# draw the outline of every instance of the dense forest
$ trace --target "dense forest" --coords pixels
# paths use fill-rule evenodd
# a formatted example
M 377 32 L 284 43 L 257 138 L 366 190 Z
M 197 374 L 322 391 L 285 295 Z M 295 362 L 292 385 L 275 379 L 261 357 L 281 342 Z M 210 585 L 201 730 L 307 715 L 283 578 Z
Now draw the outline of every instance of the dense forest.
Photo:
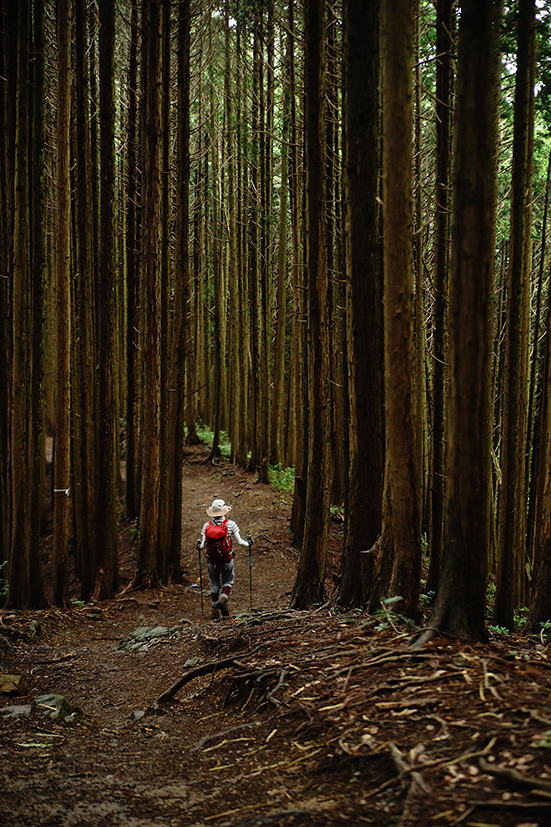
M 295 469 L 292 542 L 301 554 L 291 605 L 304 609 L 330 596 L 339 606 L 367 608 L 389 600 L 403 616 L 417 617 L 420 598 L 434 603 L 429 628 L 483 641 L 487 623 L 537 632 L 551 617 L 551 382 L 548 215 L 551 156 L 551 7 L 543 0 L 370 0 L 229 0 L 215 4 L 200 0 L 0 0 L 0 585 L 10 608 L 38 608 L 47 604 L 40 558 L 47 524 L 53 527 L 53 603 L 68 605 L 69 554 L 73 557 L 84 601 L 112 596 L 118 588 L 117 539 L 121 519 L 138 526 L 136 587 L 152 587 L 180 576 L 183 447 L 198 440 L 202 426 L 212 431 L 212 461 L 227 437 L 233 462 L 266 484 L 274 467 Z M 344 515 L 342 566 L 337 591 L 327 596 L 325 578 L 329 525 L 334 508 Z

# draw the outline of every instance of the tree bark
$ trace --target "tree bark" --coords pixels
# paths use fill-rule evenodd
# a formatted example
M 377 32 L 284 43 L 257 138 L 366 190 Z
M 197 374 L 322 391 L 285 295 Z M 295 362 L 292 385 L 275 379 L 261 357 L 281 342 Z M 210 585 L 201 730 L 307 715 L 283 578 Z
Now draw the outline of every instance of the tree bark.
M 485 637 L 485 598 L 487 561 L 490 537 L 491 441 L 490 373 L 492 320 L 491 301 L 495 248 L 496 165 L 498 74 L 497 36 L 501 14 L 499 4 L 465 0 L 462 6 L 459 34 L 455 144 L 454 196 L 450 293 L 450 394 L 448 412 L 446 468 L 447 479 L 444 550 L 439 590 L 429 626 L 466 639 L 482 641 Z
M 444 438 L 446 381 L 447 377 L 446 364 L 447 347 L 446 343 L 450 246 L 451 134 L 453 116 L 452 101 L 453 68 L 452 64 L 453 34 L 455 30 L 455 14 L 453 0 L 438 0 L 436 46 L 437 59 L 436 72 L 436 184 L 434 301 L 433 314 L 433 396 L 432 443 L 430 477 L 431 493 L 431 513 L 429 543 L 430 561 L 427 589 L 436 592 L 438 586 L 443 544 L 444 487 Z
M 118 584 L 117 539 L 117 447 L 119 419 L 116 388 L 116 291 L 114 264 L 114 191 L 115 169 L 114 118 L 114 66 L 115 20 L 113 4 L 108 0 L 99 0 L 99 15 L 100 121 L 101 125 L 100 142 L 100 231 L 98 329 L 98 358 L 99 370 L 98 396 L 97 493 L 95 584 L 93 594 L 96 599 L 113 597 Z
M 144 124 L 143 141 L 144 174 L 143 178 L 144 208 L 143 250 L 145 292 L 144 358 L 144 373 L 141 501 L 137 585 L 152 587 L 158 586 L 160 573 L 158 568 L 159 548 L 160 442 L 160 278 L 161 182 L 161 0 L 145 0 L 142 9 L 142 42 L 147 58 L 147 71 L 143 73 Z
M 533 121 L 533 94 L 535 75 L 535 0 L 519 0 L 518 9 L 517 38 L 518 42 L 514 115 L 512 192 L 510 234 L 510 258 L 507 289 L 507 312 L 505 354 L 505 367 L 502 470 L 504 483 L 502 487 L 500 550 L 494 619 L 496 624 L 514 630 L 514 613 L 520 604 L 521 584 L 526 556 L 527 467 L 526 462 L 528 391 L 528 363 L 529 353 L 531 244 Z
M 53 582 L 53 603 L 66 608 L 69 602 L 68 573 L 69 520 L 71 477 L 70 448 L 70 380 L 71 364 L 70 360 L 71 344 L 70 321 L 70 220 L 71 216 L 70 181 L 70 116 L 72 79 L 71 56 L 71 0 L 59 0 L 57 9 L 58 57 L 57 143 L 57 227 L 56 240 L 57 254 L 56 267 L 57 273 L 56 286 L 57 322 L 56 329 L 57 351 L 55 416 L 54 507 Z
M 138 39 L 138 0 L 132 0 L 130 35 L 131 39 L 130 46 L 128 87 L 127 186 L 126 264 L 127 301 L 126 334 L 127 385 L 126 414 L 126 513 L 130 519 L 137 519 L 139 512 L 140 499 L 139 458 L 140 452 L 139 429 L 140 361 L 139 357 L 140 345 L 138 329 L 140 268 L 140 236 L 138 202 L 139 193 L 138 176 L 138 115 L 137 98 L 138 68 L 137 61 Z
M 12 335 L 11 432 L 10 449 L 11 471 L 11 524 L 9 576 L 9 589 L 5 605 L 11 608 L 41 608 L 44 604 L 39 559 L 38 537 L 32 526 L 32 507 L 36 502 L 34 489 L 38 484 L 35 461 L 36 435 L 32 404 L 33 338 L 32 300 L 31 263 L 29 207 L 30 203 L 28 150 L 29 130 L 29 46 L 31 15 L 30 0 L 22 0 L 18 7 L 17 30 L 17 78 L 15 90 L 14 192 L 13 203 Z
M 376 591 L 379 598 L 402 597 L 397 610 L 410 617 L 417 613 L 421 565 L 420 491 L 421 487 L 419 409 L 415 384 L 413 256 L 412 239 L 412 87 L 411 69 L 413 54 L 413 6 L 411 0 L 402 0 L 398 3 L 382 0 L 383 113 L 383 213 L 384 235 L 384 342 L 386 459 L 385 482 L 387 497 L 383 518 L 381 537 L 374 550 L 380 570 Z M 387 569 L 389 573 L 388 581 L 381 575 Z
M 330 474 L 329 348 L 327 306 L 328 279 L 327 274 L 325 213 L 326 202 L 325 159 L 325 5 L 323 0 L 305 0 L 305 89 L 307 246 L 306 250 L 308 318 L 308 412 L 309 422 L 308 445 L 308 475 L 306 485 L 306 504 L 301 554 L 296 578 L 291 597 L 291 605 L 295 608 L 306 608 L 323 599 L 329 520 Z
M 186 352 L 186 344 L 188 340 L 190 289 L 189 242 L 189 193 L 190 175 L 189 152 L 190 122 L 189 118 L 190 100 L 190 1 L 185 0 L 180 4 L 178 23 L 178 53 L 177 57 L 178 87 L 177 177 L 176 200 L 176 237 L 174 310 L 175 322 L 175 342 L 176 350 L 171 386 L 175 390 L 177 405 L 176 412 L 173 450 L 175 457 L 175 467 L 176 473 L 173 490 L 169 492 L 173 502 L 168 565 L 170 576 L 179 577 L 181 570 L 180 562 L 182 519 L 182 473 L 185 415 L 185 384 L 182 380 L 189 357 Z
M 3 568 L 9 558 L 10 532 L 10 499 L 8 461 L 9 449 L 8 414 L 9 408 L 10 370 L 12 344 L 11 340 L 9 298 L 8 286 L 9 282 L 7 275 L 10 270 L 9 247 L 8 194 L 10 165 L 8 151 L 10 129 L 8 115 L 7 86 L 8 69 L 7 50 L 7 34 L 0 36 L 0 77 L 7 79 L 0 84 L 0 272 L 5 278 L 0 277 L 0 567 L 0 577 L 3 581 L 6 573 Z M 0 19 L 3 32 L 6 32 L 7 22 L 5 0 L 0 1 Z
M 76 173 L 76 256 L 77 272 L 75 276 L 75 327 L 76 353 L 72 400 L 74 440 L 74 469 L 73 498 L 76 556 L 83 600 L 89 600 L 94 584 L 95 524 L 96 491 L 95 484 L 96 458 L 96 427 L 97 405 L 94 375 L 97 360 L 96 305 L 97 276 L 92 248 L 93 224 L 92 183 L 88 62 L 87 21 L 85 0 L 76 0 L 75 5 L 75 25 Z
M 349 418 L 349 457 L 348 490 L 345 514 L 345 536 L 339 599 L 343 605 L 364 606 L 368 599 L 368 591 L 373 585 L 372 558 L 361 553 L 372 547 L 381 530 L 384 465 L 384 397 L 382 272 L 380 250 L 380 210 L 378 204 L 380 158 L 379 145 L 380 3 L 361 4 L 346 0 L 344 7 L 343 118 L 344 128 L 344 233 L 347 300 L 347 338 Z

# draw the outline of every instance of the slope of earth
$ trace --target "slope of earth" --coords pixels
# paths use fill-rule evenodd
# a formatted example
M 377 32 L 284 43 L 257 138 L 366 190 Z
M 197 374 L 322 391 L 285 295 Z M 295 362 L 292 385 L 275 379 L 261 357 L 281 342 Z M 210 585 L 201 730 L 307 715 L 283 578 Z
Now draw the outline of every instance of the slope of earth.
M 190 450 L 184 471 L 183 581 L 152 592 L 122 590 L 116 599 L 62 611 L 0 612 L 0 687 L 7 674 L 21 679 L 0 693 L 0 824 L 63 827 L 156 827 L 188 825 L 240 827 L 364 824 L 412 827 L 458 824 L 480 827 L 544 827 L 551 824 L 551 706 L 549 652 L 541 641 L 504 637 L 480 647 L 438 638 L 419 651 L 408 647 L 417 634 L 391 617 L 338 612 L 328 604 L 305 614 L 288 609 L 297 558 L 289 546 L 290 498 L 261 485 L 226 462 L 204 464 L 204 449 Z M 195 544 L 209 504 L 216 495 L 230 503 L 242 534 L 256 537 L 250 573 L 247 552 L 238 556 L 231 621 L 211 622 L 207 587 L 202 615 Z M 135 563 L 133 547 L 121 536 L 121 574 L 130 584 Z M 332 527 L 333 570 L 337 567 L 338 527 Z

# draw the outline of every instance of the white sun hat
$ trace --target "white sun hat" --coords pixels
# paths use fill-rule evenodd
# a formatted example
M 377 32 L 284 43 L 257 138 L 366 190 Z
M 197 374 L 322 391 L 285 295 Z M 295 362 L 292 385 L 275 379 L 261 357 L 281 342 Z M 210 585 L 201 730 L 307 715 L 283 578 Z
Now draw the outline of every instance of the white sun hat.
M 230 512 L 232 507 L 226 504 L 223 499 L 215 499 L 212 503 L 211 507 L 206 509 L 207 515 L 211 517 L 216 517 L 223 516 Z

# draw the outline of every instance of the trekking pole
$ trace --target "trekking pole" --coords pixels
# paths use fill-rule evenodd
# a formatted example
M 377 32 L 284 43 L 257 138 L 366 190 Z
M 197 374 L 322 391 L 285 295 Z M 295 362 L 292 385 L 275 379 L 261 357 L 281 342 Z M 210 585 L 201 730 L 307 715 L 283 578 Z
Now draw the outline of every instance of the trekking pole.
M 201 541 L 197 540 L 196 546 L 198 551 L 199 561 L 199 575 L 200 585 L 201 607 L 201 613 L 204 617 L 203 602 L 203 597 L 202 574 L 202 570 L 201 547 Z
M 253 605 L 252 600 L 252 545 L 255 543 L 250 535 L 247 539 L 249 550 L 249 574 L 250 596 L 250 609 L 252 610 Z

